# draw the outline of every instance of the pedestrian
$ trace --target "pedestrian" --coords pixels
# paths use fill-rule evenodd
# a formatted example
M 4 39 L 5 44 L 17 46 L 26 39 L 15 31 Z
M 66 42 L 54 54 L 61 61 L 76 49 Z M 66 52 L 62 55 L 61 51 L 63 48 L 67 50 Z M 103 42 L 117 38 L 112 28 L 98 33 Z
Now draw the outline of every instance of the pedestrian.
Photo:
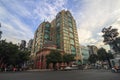
M 13 72 L 17 71 L 16 70 L 15 66 L 13 69 Z

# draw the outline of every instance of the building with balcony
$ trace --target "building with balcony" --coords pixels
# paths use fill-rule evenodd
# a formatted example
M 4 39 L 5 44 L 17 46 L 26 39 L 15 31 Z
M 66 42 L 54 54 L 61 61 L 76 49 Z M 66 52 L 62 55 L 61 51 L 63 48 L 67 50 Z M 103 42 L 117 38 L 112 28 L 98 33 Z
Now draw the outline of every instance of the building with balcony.
M 41 23 L 35 32 L 34 37 L 32 48 L 31 55 L 32 55 L 36 56 L 37 54 L 37 57 L 39 56 L 40 57 L 39 55 L 43 55 L 43 53 L 45 54 L 49 54 L 50 51 L 48 51 L 46 52 L 46 48 L 45 50 L 44 45 L 46 45 L 46 43 L 51 42 L 53 42 L 56 47 L 56 50 L 60 50 L 63 53 L 69 54 L 73 54 L 75 55 L 77 60 L 79 60 L 77 59 L 81 60 L 81 57 L 79 44 L 78 35 L 76 25 L 76 23 L 71 13 L 69 12 L 71 11 L 66 10 L 68 11 L 63 10 L 57 14 L 55 18 L 55 19 L 52 20 L 51 23 L 47 21 L 47 22 L 45 21 Z M 52 46 L 52 44 L 49 44 L 49 46 Z M 40 60 L 42 58 L 38 58 L 36 58 Z M 48 47 L 47 49 L 48 50 Z M 42 52 L 43 51 L 45 52 Z

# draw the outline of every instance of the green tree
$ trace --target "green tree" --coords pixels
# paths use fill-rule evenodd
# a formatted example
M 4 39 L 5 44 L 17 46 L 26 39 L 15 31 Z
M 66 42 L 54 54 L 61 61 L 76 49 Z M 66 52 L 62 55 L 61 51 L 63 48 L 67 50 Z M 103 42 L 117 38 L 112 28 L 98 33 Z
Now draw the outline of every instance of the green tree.
M 62 62 L 62 56 L 60 52 L 56 50 L 53 50 L 50 52 L 51 53 L 46 56 L 47 61 L 46 59 L 47 64 L 52 63 L 53 63 L 53 67 L 55 70 L 55 67 L 56 63 L 61 62 Z
M 97 52 L 98 56 L 98 59 L 101 61 L 105 61 L 106 59 L 107 52 L 106 51 L 104 48 L 100 48 L 100 50 L 99 48 Z
M 120 37 L 118 37 L 119 33 L 118 34 L 118 29 L 113 28 L 112 30 L 112 26 L 111 26 L 107 28 L 103 28 L 102 31 L 103 35 L 102 35 L 104 39 L 103 41 L 104 43 L 109 45 L 112 46 L 113 50 L 117 53 L 120 53 Z
M 5 66 L 14 65 L 19 65 L 19 63 L 20 65 L 19 60 L 23 62 L 22 63 L 25 61 L 27 61 L 29 56 L 28 52 L 24 52 L 20 51 L 18 46 L 10 42 L 11 43 L 6 42 L 5 40 L 1 40 L 0 43 L 0 65 L 7 65 Z
M 74 61 L 74 55 L 72 54 L 64 54 L 63 57 L 63 62 L 66 62 L 68 66 L 69 62 Z
M 117 37 L 112 43 L 113 49 L 116 53 L 120 53 L 120 37 Z
M 109 65 L 109 67 L 111 67 L 110 60 L 111 59 L 113 59 L 113 55 L 111 53 L 107 53 L 105 49 L 104 48 L 100 48 L 100 50 L 99 48 L 97 54 L 98 52 L 98 58 L 100 61 L 104 61 L 107 60 Z
M 30 52 L 28 51 L 19 51 L 17 54 L 17 58 L 16 56 L 17 60 L 16 58 L 16 63 L 20 63 L 18 65 L 20 66 L 26 62 L 26 61 L 30 60 Z
M 95 64 L 98 59 L 98 56 L 95 54 L 91 54 L 88 59 L 90 63 L 94 63 Z
M 0 41 L 0 56 L 1 64 L 6 64 L 7 65 L 11 64 L 15 64 L 16 59 L 14 58 L 18 55 L 16 54 L 18 50 L 18 46 L 15 45 L 10 42 L 11 43 L 7 43 L 5 40 L 1 40 L 3 41 Z

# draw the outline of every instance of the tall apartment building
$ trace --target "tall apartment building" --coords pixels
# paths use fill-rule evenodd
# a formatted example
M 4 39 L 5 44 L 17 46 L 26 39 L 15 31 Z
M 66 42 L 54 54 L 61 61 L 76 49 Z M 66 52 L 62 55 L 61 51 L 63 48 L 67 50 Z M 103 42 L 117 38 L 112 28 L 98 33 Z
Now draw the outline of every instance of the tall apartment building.
M 78 36 L 76 27 L 76 23 L 73 17 L 69 11 L 62 10 L 62 11 L 58 13 L 55 20 L 56 20 L 56 25 L 55 23 L 56 27 L 55 25 L 56 29 L 56 44 L 58 49 L 63 49 L 61 50 L 65 51 L 65 53 L 75 54 L 80 53 L 79 46 Z
M 33 42 L 33 39 L 30 39 L 28 43 L 27 48 L 30 52 L 31 51 Z
M 36 31 L 34 35 L 34 38 L 32 47 L 32 51 L 31 51 L 33 56 L 34 54 L 35 56 L 35 52 L 36 53 L 42 49 L 44 45 L 44 43 L 51 40 L 51 35 L 50 37 L 51 32 L 50 34 L 51 30 L 51 24 L 48 22 L 44 22 L 40 24 Z
M 50 23 L 48 22 L 44 22 L 40 24 L 34 35 L 34 38 L 32 52 L 33 54 L 42 49 L 44 44 L 46 44 L 44 43 L 48 41 L 52 41 L 56 44 L 57 48 L 58 49 L 59 49 L 65 52 L 66 53 L 71 54 L 75 54 L 80 55 L 80 51 L 79 44 L 78 36 L 76 27 L 76 23 L 72 15 L 69 11 L 62 10 L 62 11 L 57 14 L 55 19 Z
M 26 48 L 26 41 L 25 40 L 21 40 L 20 49 L 20 50 L 24 51 Z

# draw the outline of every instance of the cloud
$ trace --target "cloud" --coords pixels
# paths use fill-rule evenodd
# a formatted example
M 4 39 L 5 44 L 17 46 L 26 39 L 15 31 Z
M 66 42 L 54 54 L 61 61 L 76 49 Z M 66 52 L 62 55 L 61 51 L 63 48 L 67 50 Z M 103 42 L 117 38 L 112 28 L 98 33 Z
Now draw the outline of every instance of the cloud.
M 22 22 L 21 19 L 20 19 L 15 15 L 14 15 L 8 11 L 5 7 L 1 6 L 0 7 L 0 21 L 2 22 L 0 22 L 2 26 L 1 28 L 2 28 L 3 33 L 2 37 L 3 39 L 7 39 L 7 41 L 13 41 L 11 42 L 16 43 L 20 42 L 20 40 L 27 40 L 27 41 L 31 38 L 33 38 L 33 33 L 31 29 L 30 29 L 28 25 Z
M 28 18 L 32 17 L 32 15 L 30 11 L 28 10 L 27 6 L 25 7 L 23 3 L 20 2 L 22 1 L 16 0 L 10 0 L 12 1 L 6 0 L 2 0 L 0 1 L 2 5 L 2 6 L 6 7 L 7 10 L 12 13 L 18 15 L 22 17 L 24 17 Z M 6 3 L 7 3 L 7 4 L 6 5 Z M 14 4 L 14 5 L 13 6 L 13 4 Z M 14 12 L 15 13 L 13 13 L 13 12 Z
M 79 33 L 78 37 L 79 35 L 79 41 L 84 42 L 84 44 L 87 44 L 88 40 L 92 37 L 92 33 L 90 31 L 83 29 L 78 29 L 78 35 Z M 84 36 L 84 37 L 83 38 L 83 36 Z
M 100 0 L 94 0 L 88 1 L 90 0 L 85 0 L 81 3 L 83 3 L 82 8 L 80 8 L 80 11 L 78 8 L 76 12 L 73 11 L 75 10 L 72 11 L 75 17 L 78 29 L 79 38 L 80 38 L 79 40 L 81 44 L 85 45 L 87 44 L 91 44 L 91 40 L 92 42 L 92 43 L 96 44 L 97 41 L 99 44 L 100 40 L 99 40 L 101 36 L 101 31 L 103 27 L 108 27 L 113 24 L 115 25 L 113 26 L 119 26 L 120 22 L 119 24 L 120 16 L 120 0 L 104 0 L 106 1 Z M 116 28 L 120 29 L 119 27 Z M 81 7 L 80 5 L 79 7 Z
M 4 33 L 4 38 L 9 38 L 9 40 L 18 42 L 16 41 L 20 39 L 21 39 L 21 35 L 22 37 L 22 39 L 29 40 L 27 39 L 33 38 L 33 33 L 36 31 L 34 31 L 38 26 L 40 23 L 44 21 L 44 20 L 49 21 L 53 20 L 58 12 L 64 9 L 66 9 L 70 10 L 74 17 L 76 21 L 78 32 L 80 45 L 81 44 L 83 45 L 94 44 L 98 46 L 103 44 L 102 41 L 103 40 L 101 36 L 103 36 L 102 35 L 101 31 L 103 27 L 108 27 L 111 25 L 114 27 L 119 29 L 119 33 L 120 31 L 120 8 L 120 0 L 104 0 L 106 1 L 100 0 L 59 0 L 20 0 L 22 1 L 14 0 L 10 0 L 12 1 L 6 0 L 1 0 L 0 3 L 0 20 L 3 26 L 2 28 Z M 8 31 L 9 33 L 9 34 L 7 33 Z M 5 26 L 7 27 L 4 27 Z
M 36 4 L 36 9 L 34 11 L 35 16 L 36 14 L 36 18 L 38 18 L 42 21 L 46 20 L 49 21 L 53 20 L 58 12 L 63 9 L 65 9 L 64 5 L 66 4 L 66 0 L 51 0 L 53 1 L 49 0 L 43 0 L 43 2 L 39 2 L 37 6 Z M 38 7 L 38 5 L 39 5 L 39 6 Z

